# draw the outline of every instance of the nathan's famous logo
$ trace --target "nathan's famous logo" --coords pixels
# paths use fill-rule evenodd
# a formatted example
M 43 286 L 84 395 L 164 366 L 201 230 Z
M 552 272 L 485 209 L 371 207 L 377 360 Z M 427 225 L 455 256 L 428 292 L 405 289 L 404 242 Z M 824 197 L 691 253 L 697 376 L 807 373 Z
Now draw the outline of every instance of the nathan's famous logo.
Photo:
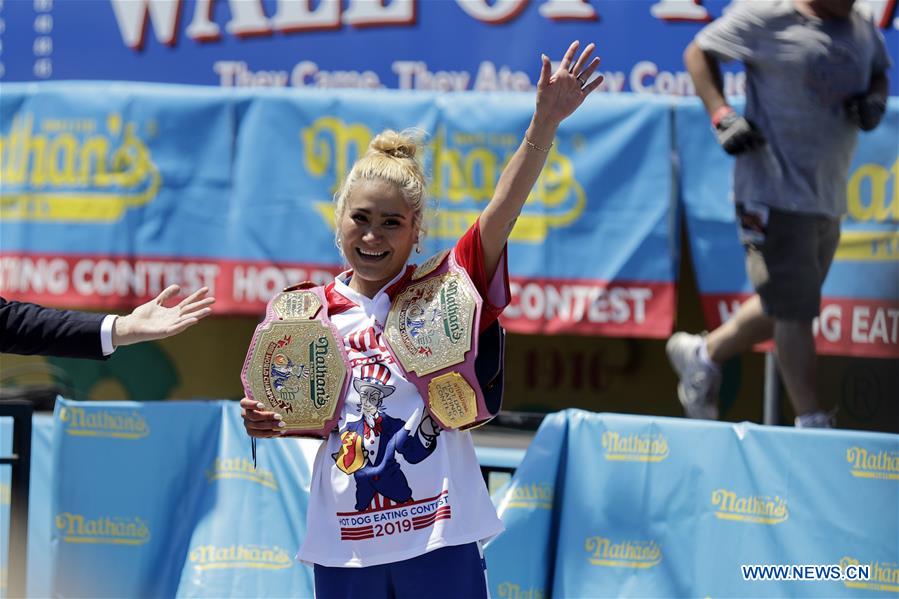
M 70 435 L 77 436 L 107 437 L 125 439 L 139 439 L 149 435 L 149 427 L 143 416 L 137 410 L 127 411 L 120 411 L 109 409 L 88 409 L 80 407 L 67 406 L 62 408 L 59 413 L 59 419 L 64 425 L 65 432 Z
M 443 322 L 444 331 L 447 337 L 454 343 L 459 342 L 463 337 L 466 331 L 464 326 L 460 319 L 460 314 L 462 309 L 459 303 L 459 296 L 460 292 L 458 279 L 455 277 L 450 277 L 446 285 L 441 287 L 439 296 L 440 300 L 441 310 L 444 315 Z
M 605 431 L 602 436 L 602 444 L 606 460 L 622 461 L 658 462 L 667 458 L 669 454 L 668 442 L 664 435 L 660 433 L 654 435 L 650 434 L 635 434 L 623 435 L 614 431 Z
M 528 484 L 511 486 L 506 492 L 500 504 L 502 508 L 527 508 L 552 509 L 553 504 L 554 490 L 552 485 L 545 483 L 532 483 Z
M 317 408 L 321 408 L 327 405 L 330 405 L 331 399 L 328 389 L 328 360 L 329 340 L 323 336 L 313 341 L 309 345 L 309 358 L 313 368 L 312 373 L 311 400 L 312 404 Z
M 875 453 L 861 447 L 854 446 L 847 449 L 846 458 L 850 465 L 852 475 L 858 477 L 895 480 L 899 480 L 899 452 L 883 450 Z
M 717 508 L 715 515 L 721 519 L 766 524 L 777 524 L 785 521 L 789 516 L 786 501 L 778 496 L 772 498 L 767 496 L 738 496 L 735 492 L 724 489 L 718 489 L 713 492 L 711 498 L 712 504 Z
M 863 563 L 858 559 L 846 556 L 840 560 L 840 565 L 844 572 L 847 566 L 868 565 L 868 580 L 844 580 L 844 586 L 851 588 L 899 593 L 899 566 L 896 562 L 872 561 Z
M 433 179 L 427 194 L 441 203 L 440 214 L 429 215 L 428 233 L 435 238 L 456 240 L 472 225 L 493 195 L 499 175 L 521 142 L 521 133 L 448 134 L 441 127 L 432 137 L 427 147 Z M 568 226 L 580 217 L 586 205 L 586 194 L 575 178 L 573 162 L 554 145 L 510 237 L 514 241 L 536 243 L 544 241 L 550 229 Z M 310 176 L 334 178 L 328 196 L 332 195 L 349 170 L 355 158 L 364 154 L 373 135 L 371 129 L 360 123 L 346 123 L 334 117 L 322 117 L 301 131 L 304 168 Z M 316 208 L 331 228 L 335 226 L 333 201 L 316 202 Z
M 123 123 L 120 114 L 108 114 L 103 129 L 94 118 L 40 118 L 36 125 L 34 114 L 26 112 L 17 114 L 8 133 L 0 137 L 0 218 L 11 220 L 52 221 L 111 221 L 121 218 L 127 208 L 146 204 L 155 197 L 160 186 L 161 177 L 144 140 L 140 136 L 136 122 Z M 155 134 L 155 123 L 146 124 L 147 134 Z
M 890 166 L 874 163 L 864 163 L 850 173 L 847 188 L 847 208 L 849 220 L 864 223 L 882 224 L 899 222 L 899 158 Z M 835 259 L 842 260 L 894 261 L 899 253 L 899 231 L 893 229 L 861 230 L 846 229 L 842 233 Z
M 302 348 L 296 347 L 292 335 L 284 335 L 280 340 L 270 342 L 263 357 L 263 384 L 268 401 L 281 412 L 292 413 L 294 407 L 293 403 L 302 392 L 303 387 L 308 384 L 309 398 L 313 406 L 320 409 L 330 404 L 331 398 L 328 386 L 328 352 L 330 345 L 328 337 L 320 336 L 308 343 L 306 356 L 296 355 L 302 352 Z
M 585 551 L 589 553 L 589 562 L 594 565 L 608 567 L 639 568 L 650 568 L 660 563 L 662 559 L 661 548 L 656 541 L 627 540 L 614 542 L 608 538 L 600 536 L 593 536 L 585 538 Z
M 189 555 L 190 562 L 196 570 L 256 568 L 261 569 L 286 569 L 292 566 L 293 560 L 286 550 L 277 546 L 241 545 L 218 546 L 209 544 L 196 547 L 190 550 Z
M 69 543 L 113 544 L 140 545 L 150 541 L 150 531 L 146 522 L 139 517 L 111 516 L 103 516 L 91 519 L 79 514 L 65 512 L 55 515 L 55 525 L 63 541 Z
M 520 584 L 506 581 L 497 585 L 499 599 L 544 599 L 545 596 L 543 590 L 539 588 L 522 588 Z
M 278 485 L 271 471 L 255 467 L 251 461 L 246 458 L 216 458 L 210 468 L 206 470 L 205 476 L 209 482 L 222 479 L 242 479 L 250 481 L 272 489 L 278 491 Z

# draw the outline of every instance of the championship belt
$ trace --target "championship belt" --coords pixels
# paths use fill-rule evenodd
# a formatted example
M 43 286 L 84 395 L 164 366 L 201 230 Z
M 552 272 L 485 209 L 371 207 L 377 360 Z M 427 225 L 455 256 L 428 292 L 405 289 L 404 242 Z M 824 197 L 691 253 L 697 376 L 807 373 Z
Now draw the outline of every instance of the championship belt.
M 433 418 L 445 429 L 467 428 L 493 416 L 484 404 L 483 394 L 475 374 L 474 365 L 478 342 L 478 329 L 482 300 L 466 272 L 455 264 L 453 257 L 445 252 L 423 263 L 413 275 L 412 280 L 394 299 L 388 314 L 384 337 L 393 354 L 411 382 L 415 384 L 424 399 Z
M 284 432 L 288 434 L 327 437 L 339 419 L 348 381 L 348 360 L 339 335 L 325 316 L 326 301 L 320 287 L 309 289 L 290 288 L 276 295 L 268 304 L 265 320 L 256 327 L 241 374 L 245 394 L 251 400 L 263 403 L 267 409 L 281 415 L 285 424 Z

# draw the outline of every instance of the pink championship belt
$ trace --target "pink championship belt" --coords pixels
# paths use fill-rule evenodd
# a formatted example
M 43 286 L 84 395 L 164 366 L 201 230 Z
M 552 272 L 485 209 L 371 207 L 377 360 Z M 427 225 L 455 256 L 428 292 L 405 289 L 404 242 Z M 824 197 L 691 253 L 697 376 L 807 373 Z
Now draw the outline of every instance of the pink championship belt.
M 346 354 L 340 335 L 326 317 L 326 301 L 321 287 L 306 288 L 302 285 L 287 289 L 274 297 L 268 304 L 265 319 L 256 327 L 241 374 L 241 378 L 246 396 L 251 400 L 263 403 L 266 408 L 281 415 L 285 424 L 284 434 L 327 437 L 339 419 L 349 380 Z
M 496 415 L 487 407 L 475 370 L 475 359 L 478 349 L 478 329 L 483 302 L 466 272 L 456 264 L 451 252 L 445 251 L 429 259 L 416 269 L 411 281 L 394 299 L 387 320 L 384 335 L 388 345 L 410 380 L 416 385 L 432 416 L 444 429 L 465 429 L 487 421 Z

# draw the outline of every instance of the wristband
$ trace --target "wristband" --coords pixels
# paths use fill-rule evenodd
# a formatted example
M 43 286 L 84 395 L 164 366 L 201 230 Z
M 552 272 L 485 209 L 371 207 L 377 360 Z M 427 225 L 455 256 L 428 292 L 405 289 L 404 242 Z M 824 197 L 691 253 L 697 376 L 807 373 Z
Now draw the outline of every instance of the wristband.
M 720 121 L 726 116 L 734 112 L 734 109 L 730 106 L 725 104 L 714 111 L 711 116 L 711 121 L 713 126 L 717 127 Z

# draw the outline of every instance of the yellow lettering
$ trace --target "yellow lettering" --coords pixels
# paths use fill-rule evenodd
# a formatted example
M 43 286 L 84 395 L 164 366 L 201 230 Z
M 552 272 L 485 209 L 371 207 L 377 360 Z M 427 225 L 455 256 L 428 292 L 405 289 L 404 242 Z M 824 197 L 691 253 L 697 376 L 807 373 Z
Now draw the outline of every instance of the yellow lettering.
M 883 222 L 890 220 L 899 220 L 899 158 L 889 170 L 881 165 L 874 163 L 864 164 L 854 171 L 849 179 L 847 191 L 848 211 L 853 220 L 863 222 L 868 221 Z M 890 179 L 893 181 L 892 202 L 887 206 L 887 195 Z
M 500 171 L 509 161 L 519 138 L 511 135 L 493 134 L 489 136 L 454 133 L 451 139 L 456 144 L 463 144 L 468 147 L 448 147 L 446 130 L 438 128 L 429 145 L 432 159 L 433 178 L 429 188 L 429 195 L 452 203 L 452 209 L 428 217 L 429 235 L 439 239 L 457 239 L 477 219 L 482 209 L 492 198 Z M 541 243 L 550 229 L 568 226 L 582 214 L 586 204 L 586 194 L 576 179 L 572 161 L 554 148 L 550 153 L 546 167 L 541 174 L 510 237 L 514 242 Z M 314 177 L 334 176 L 333 192 L 348 173 L 352 160 L 363 153 L 371 138 L 371 131 L 362 124 L 349 124 L 332 117 L 323 117 L 299 133 L 303 146 L 303 163 L 307 172 Z M 334 207 L 330 200 L 315 202 L 315 208 L 331 229 L 335 228 Z M 504 153 L 494 147 L 482 147 L 485 139 L 507 149 Z
M 75 120 L 49 119 L 42 121 L 40 132 L 34 134 L 34 115 L 27 113 L 15 118 L 9 136 L 2 139 L 1 170 L 5 185 L 0 198 L 0 218 L 42 221 L 110 221 L 120 218 L 127 207 L 142 205 L 153 199 L 158 191 L 161 179 L 147 147 L 137 135 L 135 123 L 126 124 L 122 144 L 111 153 L 110 140 L 105 136 L 82 137 L 96 131 L 95 121 L 88 119 Z M 118 115 L 110 115 L 109 120 L 116 121 Z M 20 187 L 27 182 L 30 189 Z
M 76 183 L 79 185 L 88 185 L 92 172 L 95 183 L 99 186 L 108 186 L 110 182 L 106 169 L 106 158 L 109 152 L 109 142 L 107 138 L 100 136 L 95 136 L 87 139 L 82 146 L 80 156 L 80 170 Z
M 63 133 L 58 136 L 50 143 L 48 151 L 48 171 L 50 182 L 54 185 L 60 186 L 74 183 L 75 158 L 76 154 L 77 143 L 74 136 L 69 133 Z
M 363 155 L 372 137 L 370 129 L 360 123 L 348 125 L 339 119 L 331 117 L 323 117 L 301 132 L 301 140 L 303 144 L 304 163 L 309 173 L 315 176 L 324 176 L 333 165 L 335 182 L 331 191 L 336 192 L 339 184 L 348 173 L 351 162 L 350 153 L 351 146 L 355 148 L 355 156 Z

